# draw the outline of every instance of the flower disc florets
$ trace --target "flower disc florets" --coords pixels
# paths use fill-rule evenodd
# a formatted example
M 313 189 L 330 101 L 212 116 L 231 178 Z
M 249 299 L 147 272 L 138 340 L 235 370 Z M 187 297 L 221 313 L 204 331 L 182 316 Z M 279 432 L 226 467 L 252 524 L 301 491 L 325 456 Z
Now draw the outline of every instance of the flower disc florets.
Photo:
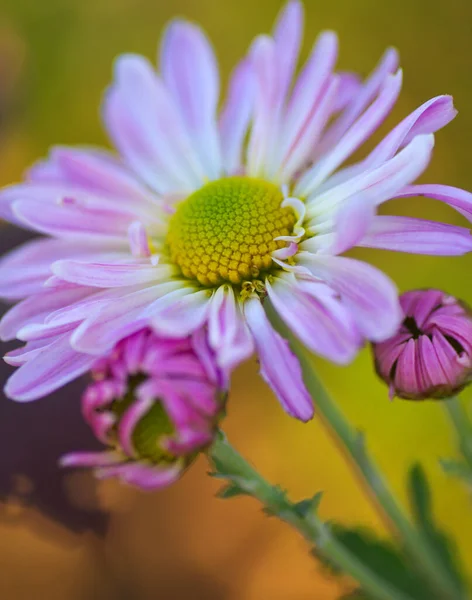
M 118 476 L 124 481 L 146 488 L 162 487 L 174 481 L 198 454 L 213 441 L 219 419 L 223 416 L 225 395 L 222 374 L 215 366 L 203 332 L 184 339 L 170 339 L 159 337 L 150 330 L 145 329 L 121 341 L 109 356 L 98 361 L 92 373 L 94 381 L 89 385 L 82 399 L 83 415 L 99 440 L 109 447 L 109 451 L 98 453 L 77 452 L 66 456 L 62 461 L 64 465 L 97 467 L 101 476 Z
M 257 279 L 261 272 L 268 271 L 273 266 L 271 253 L 286 246 L 286 242 L 276 238 L 291 234 L 296 217 L 292 207 L 282 207 L 283 197 L 280 188 L 273 184 L 259 179 L 239 177 L 230 177 L 209 183 L 194 193 L 180 204 L 170 222 L 167 237 L 167 243 L 171 261 L 180 268 L 184 276 L 198 280 L 201 284 L 210 286 L 220 284 L 226 281 L 236 284 L 249 280 Z

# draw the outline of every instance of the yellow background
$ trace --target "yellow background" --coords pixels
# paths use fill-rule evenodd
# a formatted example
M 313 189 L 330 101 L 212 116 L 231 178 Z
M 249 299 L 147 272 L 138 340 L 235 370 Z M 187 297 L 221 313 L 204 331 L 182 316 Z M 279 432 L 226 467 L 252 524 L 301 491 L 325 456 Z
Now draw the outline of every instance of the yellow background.
M 72 600 L 87 598 L 128 599 L 283 600 L 334 599 L 345 588 L 335 582 L 309 557 L 306 544 L 283 524 L 263 516 L 254 500 L 240 499 L 224 502 L 214 497 L 218 484 L 205 475 L 207 466 L 202 458 L 174 488 L 150 495 L 108 482 L 95 491 L 90 475 L 71 473 L 60 479 L 72 510 L 106 509 L 112 515 L 103 535 L 85 526 L 73 531 L 67 522 L 35 504 L 35 486 L 19 472 L 7 490 L 1 490 L 5 501 L 0 507 L 0 597 L 6 600 L 41 598 Z M 278 0 L 0 0 L 0 110 L 4 110 L 0 134 L 0 184 L 19 180 L 24 169 L 55 143 L 106 144 L 98 113 L 102 91 L 110 80 L 113 56 L 129 50 L 153 57 L 164 22 L 176 14 L 196 20 L 206 29 L 216 47 L 224 79 L 257 33 L 268 31 L 282 2 Z M 368 74 L 388 44 L 399 47 L 404 71 L 404 91 L 383 132 L 427 99 L 441 93 L 452 93 L 459 112 L 457 119 L 437 135 L 434 159 L 423 180 L 472 188 L 472 3 L 468 0 L 309 0 L 306 4 L 306 28 L 303 57 L 320 29 L 331 28 L 339 33 L 341 44 L 340 67 Z M 253 363 L 244 366 L 235 374 L 226 430 L 231 440 L 271 480 L 285 486 L 295 500 L 324 489 L 320 515 L 347 523 L 363 523 L 382 529 L 378 518 L 318 419 L 305 426 L 287 417 L 257 374 L 257 366 Z M 464 562 L 471 563 L 472 545 L 471 500 L 463 486 L 442 474 L 436 459 L 456 453 L 441 403 L 389 402 L 386 389 L 376 380 L 367 348 L 350 367 L 341 369 L 318 360 L 316 364 L 323 378 L 353 423 L 366 431 L 369 446 L 403 501 L 406 469 L 413 460 L 422 461 L 434 485 L 436 515 L 459 539 Z M 471 258 L 436 258 L 367 251 L 360 253 L 394 278 L 402 291 L 414 287 L 442 287 L 472 303 Z M 402 200 L 385 207 L 396 212 L 463 224 L 461 217 L 436 201 Z M 40 465 L 42 448 L 29 441 L 28 451 Z M 62 425 L 59 417 L 49 421 L 51 439 Z M 8 470 L 8 448 L 1 450 L 0 469 Z M 67 394 L 61 401 L 77 403 L 76 394 Z M 6 399 L 1 399 L 0 420 L 5 412 Z M 13 420 L 8 425 L 13 431 L 21 426 Z M 28 418 L 25 406 L 21 418 Z

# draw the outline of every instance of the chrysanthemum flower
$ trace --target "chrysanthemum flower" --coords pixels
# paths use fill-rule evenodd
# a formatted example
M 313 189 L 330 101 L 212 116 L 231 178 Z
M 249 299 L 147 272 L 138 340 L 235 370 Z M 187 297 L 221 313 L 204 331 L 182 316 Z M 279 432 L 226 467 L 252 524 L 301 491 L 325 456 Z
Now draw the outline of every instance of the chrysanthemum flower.
M 380 377 L 389 385 L 391 397 L 397 396 L 407 399 L 420 400 L 428 398 L 443 398 L 453 396 L 472 380 L 472 315 L 469 309 L 459 300 L 439 290 L 430 289 L 409 291 L 401 295 L 400 301 L 405 317 L 403 322 L 397 333 L 386 341 L 373 345 L 376 369 Z
M 149 489 L 163 487 L 175 481 L 198 454 L 213 441 L 217 425 L 224 412 L 226 379 L 215 363 L 213 353 L 208 346 L 205 333 L 201 330 L 190 337 L 178 340 L 160 337 L 149 329 L 143 329 L 119 342 L 108 356 L 97 361 L 92 372 L 94 382 L 90 384 L 82 398 L 82 412 L 97 438 L 111 449 L 103 452 L 74 452 L 63 457 L 61 463 L 65 466 L 93 467 L 99 477 L 118 477 L 125 482 Z
M 103 119 L 119 155 L 93 150 L 54 149 L 49 159 L 33 168 L 24 183 L 6 189 L 1 196 L 2 215 L 9 220 L 50 236 L 27 244 L 4 259 L 0 273 L 0 292 L 9 299 L 26 298 L 8 313 L 0 326 L 3 339 L 18 338 L 28 343 L 6 360 L 21 366 L 7 383 L 6 394 L 21 401 L 40 397 L 89 369 L 96 356 L 108 352 L 119 340 L 148 324 L 162 335 L 182 337 L 207 324 L 210 342 L 223 369 L 232 367 L 256 351 L 265 377 L 289 413 L 305 421 L 313 415 L 312 402 L 302 382 L 299 364 L 266 316 L 265 306 L 268 301 L 309 350 L 338 363 L 349 363 L 365 340 L 381 341 L 395 333 L 402 317 L 395 286 L 387 276 L 367 263 L 340 255 L 355 246 L 431 254 L 460 255 L 472 249 L 469 229 L 413 218 L 377 215 L 377 208 L 388 199 L 422 195 L 444 201 L 471 219 L 472 194 L 444 185 L 411 185 L 430 162 L 435 132 L 456 116 L 450 96 L 434 97 L 402 120 L 363 161 L 343 167 L 345 162 L 380 125 L 394 105 L 402 86 L 396 51 L 389 49 L 364 83 L 352 74 L 336 72 L 337 39 L 333 32 L 322 32 L 301 72 L 295 76 L 302 30 L 302 6 L 291 1 L 280 14 L 272 36 L 259 36 L 233 74 L 220 112 L 218 67 L 211 47 L 201 29 L 184 21 L 173 21 L 164 33 L 158 70 L 142 56 L 125 55 L 116 60 L 114 80 L 104 100 Z

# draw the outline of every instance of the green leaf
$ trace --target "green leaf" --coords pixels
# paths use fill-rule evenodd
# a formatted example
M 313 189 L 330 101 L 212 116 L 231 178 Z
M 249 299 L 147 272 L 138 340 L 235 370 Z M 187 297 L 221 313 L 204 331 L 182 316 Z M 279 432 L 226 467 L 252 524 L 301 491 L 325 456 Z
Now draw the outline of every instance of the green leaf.
M 431 493 L 425 472 L 420 464 L 416 464 L 411 467 L 409 474 L 409 492 L 411 505 L 414 519 L 419 532 L 448 572 L 451 578 L 456 584 L 458 590 L 465 590 L 464 579 L 458 561 L 458 554 L 453 540 L 435 524 L 432 512 L 432 502 Z
M 313 514 L 317 512 L 323 493 L 324 492 L 318 492 L 311 498 L 306 499 L 294 504 L 293 508 L 297 513 L 300 517 L 304 518 L 311 514 Z
M 445 473 L 452 476 L 459 478 L 466 482 L 467 484 L 472 485 L 472 470 L 467 463 L 460 461 L 449 459 L 441 459 L 440 464 Z
M 331 523 L 330 529 L 333 536 L 365 565 L 391 585 L 393 589 L 401 591 L 413 600 L 432 600 L 434 596 L 416 572 L 411 568 L 409 560 L 404 556 L 388 541 L 379 538 L 375 532 L 366 528 L 351 528 L 335 523 Z M 343 575 L 340 570 L 323 556 L 322 550 L 315 549 L 314 553 L 331 572 L 336 575 Z M 359 588 L 347 596 L 344 600 L 376 600 L 371 596 Z

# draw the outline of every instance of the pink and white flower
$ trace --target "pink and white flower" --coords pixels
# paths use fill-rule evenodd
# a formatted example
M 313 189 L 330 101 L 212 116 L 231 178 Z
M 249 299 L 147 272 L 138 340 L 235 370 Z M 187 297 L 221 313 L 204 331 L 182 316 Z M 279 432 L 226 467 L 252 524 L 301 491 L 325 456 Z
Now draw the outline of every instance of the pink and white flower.
M 296 0 L 285 6 L 271 35 L 258 36 L 232 76 L 221 112 L 217 109 L 220 93 L 216 58 L 202 30 L 182 20 L 171 23 L 163 35 L 158 70 L 142 56 L 124 55 L 116 60 L 114 80 L 104 100 L 103 120 L 119 155 L 88 149 L 54 148 L 48 160 L 33 167 L 25 181 L 1 192 L 1 214 L 10 221 L 47 235 L 10 253 L 1 263 L 0 294 L 11 300 L 22 300 L 5 315 L 0 327 L 3 339 L 19 338 L 27 344 L 7 357 L 7 361 L 20 367 L 7 383 L 6 394 L 20 401 L 32 400 L 46 394 L 89 369 L 98 356 L 108 353 L 118 341 L 148 325 L 164 336 L 185 337 L 205 325 L 220 367 L 230 369 L 257 351 L 262 373 L 289 413 L 305 421 L 313 415 L 312 401 L 303 385 L 299 363 L 265 314 L 268 301 L 309 350 L 340 364 L 349 363 L 366 339 L 377 343 L 393 335 L 402 319 L 396 287 L 388 277 L 369 264 L 340 255 L 355 246 L 440 255 L 460 255 L 472 250 L 470 229 L 420 219 L 376 214 L 379 206 L 389 199 L 423 195 L 445 202 L 472 220 L 472 194 L 449 186 L 413 184 L 429 164 L 436 132 L 456 116 L 450 96 L 434 97 L 405 118 L 362 161 L 346 166 L 346 161 L 383 122 L 400 94 L 401 78 L 396 50 L 388 50 L 365 82 L 350 73 L 336 72 L 337 38 L 331 31 L 321 33 L 304 67 L 295 75 L 302 32 L 302 5 Z
M 162 488 L 174 482 L 199 453 L 211 444 L 216 433 L 219 420 L 223 417 L 227 383 L 225 374 L 216 365 L 213 353 L 207 343 L 205 332 L 201 329 L 192 336 L 179 340 L 159 337 L 151 329 L 143 329 L 119 342 L 110 354 L 95 363 L 92 374 L 94 379 L 82 397 L 82 413 L 98 440 L 110 448 L 105 452 L 73 452 L 61 458 L 62 466 L 92 467 L 100 478 L 117 477 L 123 481 L 145 489 Z

